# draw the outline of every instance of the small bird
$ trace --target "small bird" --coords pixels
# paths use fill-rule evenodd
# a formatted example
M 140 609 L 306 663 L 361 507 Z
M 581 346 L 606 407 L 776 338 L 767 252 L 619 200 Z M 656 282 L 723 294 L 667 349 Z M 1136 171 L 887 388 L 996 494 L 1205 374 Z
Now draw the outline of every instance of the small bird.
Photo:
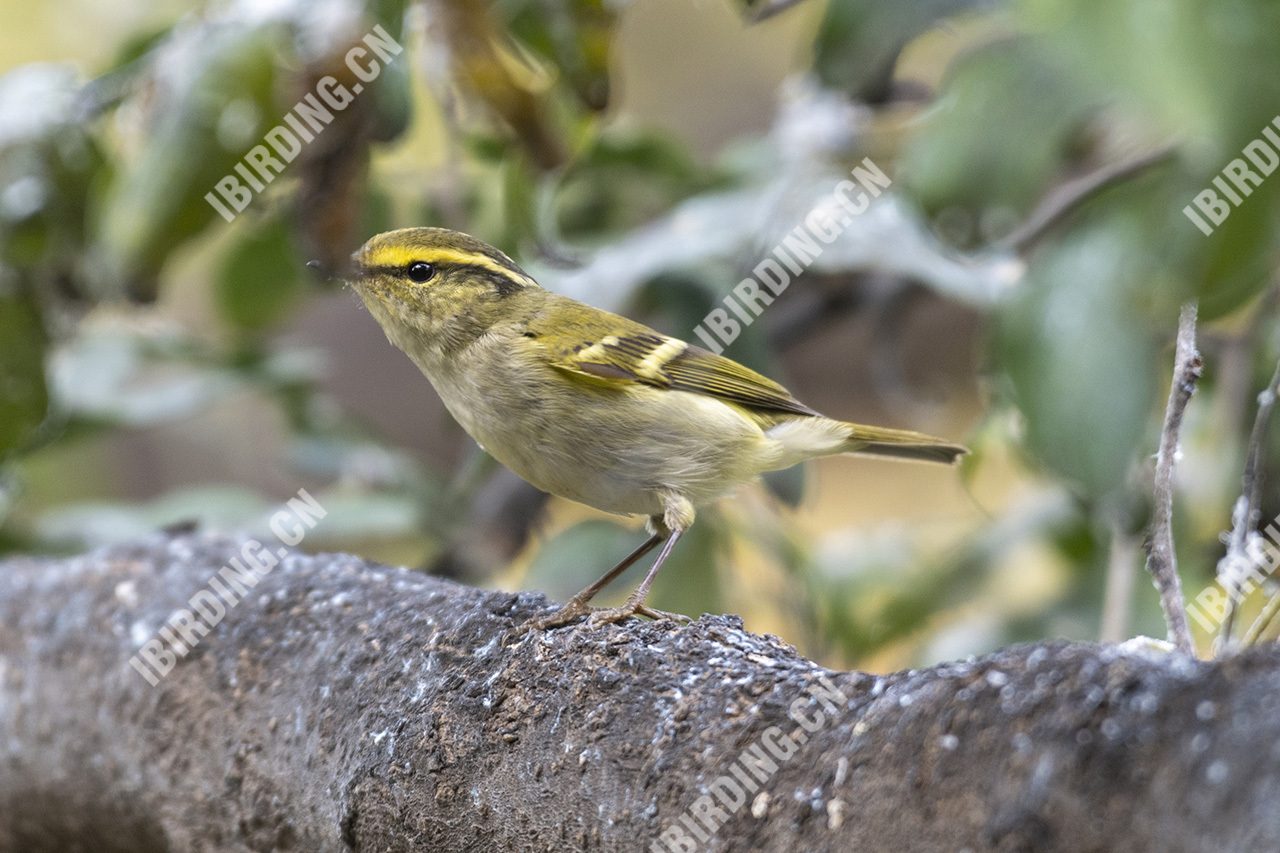
M 619 316 L 542 288 L 503 252 L 464 233 L 420 226 L 376 235 L 354 254 L 347 278 L 393 344 L 405 352 L 428 378 L 454 418 L 489 453 L 538 489 L 612 513 L 647 515 L 650 538 L 624 560 L 552 614 L 529 621 L 525 629 L 547 629 L 588 614 L 593 628 L 637 613 L 652 618 L 680 618 L 644 606 L 649 588 L 681 535 L 693 525 L 696 510 L 766 472 L 825 455 L 853 453 L 950 463 L 968 451 L 963 446 L 915 432 L 858 425 L 826 418 L 793 397 L 784 387 L 736 362 Z M 659 556 L 635 591 L 620 608 L 592 608 L 588 602 L 617 576 L 661 544 Z

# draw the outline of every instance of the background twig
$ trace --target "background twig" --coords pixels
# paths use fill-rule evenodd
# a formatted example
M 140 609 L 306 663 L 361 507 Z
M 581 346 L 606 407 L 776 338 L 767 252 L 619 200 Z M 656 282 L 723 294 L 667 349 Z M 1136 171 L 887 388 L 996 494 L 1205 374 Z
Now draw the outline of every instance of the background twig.
M 1129 533 L 1118 520 L 1113 520 L 1111 527 L 1111 541 L 1109 555 L 1107 580 L 1101 624 L 1100 638 L 1103 643 L 1120 643 L 1129 637 L 1129 625 L 1135 577 L 1137 573 L 1137 537 Z
M 1061 185 L 1048 195 L 1027 220 L 996 243 L 998 247 L 1024 256 L 1053 228 L 1092 197 L 1112 186 L 1123 182 L 1172 157 L 1177 148 L 1171 143 L 1122 162 L 1107 166 Z
M 1244 646 L 1251 646 L 1259 642 L 1280 611 L 1280 595 L 1275 595 L 1268 600 L 1260 613 L 1243 637 L 1242 642 Z
M 759 23 L 799 4 L 805 0 L 767 0 L 746 11 L 744 18 L 749 23 Z
M 1178 452 L 1179 435 L 1185 409 L 1202 371 L 1203 363 L 1195 344 L 1196 306 L 1193 302 L 1183 307 L 1179 320 L 1174 373 L 1158 452 L 1154 482 L 1155 506 L 1152 528 L 1148 543 L 1147 567 L 1159 592 L 1170 638 L 1178 649 L 1190 655 L 1195 654 L 1177 570 L 1172 531 L 1172 508 L 1174 485 L 1174 473 Z
M 1244 596 L 1242 579 L 1234 576 L 1233 566 L 1248 565 L 1249 541 L 1255 530 L 1259 513 L 1258 506 L 1262 483 L 1261 471 L 1265 454 L 1264 441 L 1277 394 L 1280 389 L 1280 364 L 1279 362 L 1267 387 L 1258 395 L 1258 406 L 1249 442 L 1242 481 L 1242 492 L 1233 514 L 1233 526 L 1226 553 L 1218 565 L 1217 575 L 1228 594 L 1226 609 L 1218 635 L 1216 652 L 1230 648 L 1232 630 L 1238 606 Z M 1255 634 L 1252 628 L 1248 634 Z

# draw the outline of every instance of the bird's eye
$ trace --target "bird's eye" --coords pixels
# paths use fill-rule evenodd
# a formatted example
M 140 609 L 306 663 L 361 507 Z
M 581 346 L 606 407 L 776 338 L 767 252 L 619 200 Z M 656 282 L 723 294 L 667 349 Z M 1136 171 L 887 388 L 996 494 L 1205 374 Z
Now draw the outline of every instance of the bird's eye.
M 425 283 L 433 277 L 435 271 L 432 265 L 428 263 L 420 261 L 416 261 L 409 264 L 406 271 L 409 278 L 416 283 Z

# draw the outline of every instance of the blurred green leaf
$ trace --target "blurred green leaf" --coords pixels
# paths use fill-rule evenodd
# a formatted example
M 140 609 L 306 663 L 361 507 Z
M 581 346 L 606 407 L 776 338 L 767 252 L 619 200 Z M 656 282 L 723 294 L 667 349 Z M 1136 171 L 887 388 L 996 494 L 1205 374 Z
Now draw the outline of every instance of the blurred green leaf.
M 1208 4 L 1195 0 L 1019 0 L 1017 7 L 1029 29 L 1046 32 L 1041 51 L 1069 62 L 1082 79 L 1097 92 L 1124 93 L 1124 112 L 1136 111 L 1154 123 L 1158 136 L 1178 136 L 1186 153 L 1198 157 L 1211 175 L 1217 171 L 1272 119 L 1280 102 L 1280 53 L 1275 48 L 1275 34 L 1280 31 L 1280 6 L 1266 0 L 1222 0 Z
M 799 464 L 783 470 L 767 472 L 762 476 L 762 481 L 767 491 L 787 507 L 798 507 L 804 500 L 808 478 L 808 464 Z
M 569 0 L 565 2 L 547 3 L 540 0 L 496 0 L 492 4 L 495 12 L 506 22 L 512 34 L 543 60 L 548 62 L 562 74 L 582 106 L 593 111 L 603 110 L 609 103 L 609 64 L 615 19 L 619 6 L 606 0 Z
M 374 120 L 371 130 L 371 138 L 378 142 L 392 142 L 408 129 L 413 118 L 412 69 L 409 61 L 398 55 L 396 60 L 383 67 L 378 77 L 369 87 L 369 96 L 374 99 Z
M 1029 210 L 1059 176 L 1084 121 L 1096 107 L 1096 97 L 1075 84 L 1067 71 L 1049 62 L 1036 39 L 1016 38 L 989 46 L 958 61 L 949 73 L 940 99 L 919 131 L 906 143 L 900 167 L 901 179 L 929 212 L 936 213 L 954 205 L 969 209 L 971 218 L 978 219 L 984 209 L 1004 207 L 1021 214 Z
M 666 135 L 628 130 L 598 134 L 572 164 L 556 190 L 557 214 L 561 229 L 567 235 L 583 240 L 639 226 L 666 211 L 683 198 L 715 186 L 718 182 L 715 176 L 699 168 L 685 147 Z
M 524 578 L 524 586 L 546 592 L 551 599 L 563 601 L 598 579 L 640 545 L 649 534 L 635 528 L 604 520 L 588 520 L 575 525 L 555 536 L 540 547 Z M 699 514 L 698 521 L 678 542 L 656 580 L 647 603 L 656 608 L 696 616 L 703 612 L 717 612 L 723 601 L 719 571 L 728 544 L 723 519 L 711 508 Z M 657 548 L 612 583 L 594 604 L 623 600 L 638 585 L 657 557 Z
M 365 6 L 372 22 L 380 23 L 399 43 L 405 44 L 405 19 L 406 13 L 411 4 L 411 0 L 365 0 Z M 301 14 L 306 15 L 311 11 L 306 7 L 300 7 Z
M 1176 138 L 1186 181 L 1174 206 L 1180 210 L 1202 189 L 1222 195 L 1210 182 L 1275 118 L 1280 97 L 1280 53 L 1275 48 L 1275 33 L 1280 31 L 1280 5 L 1252 0 L 1224 0 L 1207 6 L 1197 0 L 1154 2 L 1148 0 L 1061 2 L 1057 0 L 1023 0 L 1017 6 L 1029 25 L 1043 33 L 1039 47 L 1054 63 L 1071 67 L 1076 87 L 1107 96 L 1115 109 L 1152 139 Z M 1177 227 L 1190 255 L 1202 322 L 1235 310 L 1261 291 L 1272 274 L 1280 219 L 1280 181 L 1264 178 L 1211 236 L 1203 237 L 1189 221 Z
M 714 506 L 703 508 L 698 515 L 697 522 L 683 535 L 655 580 L 648 603 L 655 608 L 696 617 L 702 614 L 723 612 L 725 605 L 722 577 L 724 572 L 730 570 L 725 564 L 731 548 L 730 531 L 722 514 Z M 637 567 L 625 574 L 619 582 L 638 584 L 644 573 Z M 652 560 L 646 559 L 643 563 L 646 571 Z
M 0 295 L 0 462 L 26 441 L 32 432 L 43 423 L 49 409 L 49 396 L 46 384 L 44 358 L 48 341 L 41 317 L 29 299 L 16 294 Z
M 40 535 L 49 541 L 72 544 L 77 547 L 95 547 L 147 535 L 167 525 L 193 521 L 201 526 L 225 529 L 250 529 L 266 532 L 269 515 L 276 507 L 270 506 L 250 489 L 232 485 L 206 485 L 177 490 L 145 503 L 87 502 L 60 507 L 43 514 L 37 525 Z
M 833 0 L 826 4 L 825 14 L 815 40 L 814 69 L 824 86 L 851 94 L 859 100 L 875 103 L 886 99 L 899 54 L 906 45 L 920 34 L 939 25 L 948 17 L 988 4 L 991 0 L 921 0 L 909 3 L 885 3 L 874 0 Z
M 106 260 L 106 288 L 119 289 L 140 300 L 155 298 L 155 278 L 173 249 L 221 216 L 205 198 L 236 165 L 283 113 L 273 100 L 278 58 L 286 49 L 285 31 L 278 27 L 226 23 L 203 25 L 176 32 L 154 55 L 158 105 L 143 153 L 111 186 L 103 203 L 101 240 Z M 252 185 L 236 177 L 248 189 Z
M 1143 235 L 1115 216 L 1072 231 L 1060 244 L 1037 254 L 1018 295 L 1001 317 L 1000 362 L 1013 381 L 1016 400 L 1026 419 L 1026 441 L 1041 460 L 1096 498 L 1122 486 L 1145 431 L 1155 397 L 1154 345 L 1136 296 L 1153 272 L 1139 260 Z
M 836 638 L 847 655 L 860 656 L 873 653 L 888 643 L 915 630 L 921 618 L 935 607 L 934 602 L 941 589 L 920 565 L 919 554 L 914 545 L 901 537 L 888 534 L 877 536 L 844 537 L 849 546 L 818 558 L 818 574 L 805 575 L 816 617 L 827 635 Z
M 121 71 L 144 57 L 169 37 L 172 27 L 167 25 L 160 25 L 129 34 L 116 49 L 113 57 L 106 70 L 108 74 Z
M 643 542 L 648 533 L 639 533 L 632 527 L 605 520 L 590 520 L 576 524 L 547 541 L 539 548 L 524 578 L 524 587 L 544 591 L 552 600 L 564 601 L 602 576 Z M 625 585 L 625 574 L 608 591 L 612 594 Z M 651 560 L 643 560 L 646 567 Z
M 60 65 L 38 64 L 20 67 L 0 78 L 0 262 L 22 270 L 23 279 L 38 292 L 54 291 L 64 298 L 81 298 L 90 295 L 82 280 L 87 266 L 84 258 L 89 222 L 88 210 L 96 185 L 110 173 L 100 148 L 76 118 L 86 93 L 73 70 Z
M 275 541 L 269 520 L 287 497 L 272 501 L 242 486 L 213 484 L 175 490 L 151 501 L 136 503 L 112 502 L 87 502 L 58 508 L 43 515 L 37 526 L 45 539 L 89 548 L 143 536 L 170 525 L 190 522 L 204 528 L 244 530 L 267 541 Z M 328 512 L 307 539 L 312 544 L 365 537 L 396 537 L 415 530 L 418 524 L 418 506 L 408 497 L 403 495 L 313 490 L 313 498 Z
M 145 425 L 171 421 L 198 412 L 214 400 L 242 386 L 234 372 L 193 359 L 189 340 L 152 336 L 124 326 L 106 324 L 82 331 L 80 336 L 58 348 L 51 362 L 51 379 L 61 411 L 73 419 L 99 423 Z
M 275 219 L 248 230 L 224 260 L 216 285 L 216 303 L 221 316 L 230 324 L 244 330 L 259 331 L 273 326 L 285 319 L 301 295 L 300 263 L 291 246 L 288 226 L 283 219 Z
M 539 189 L 544 179 L 528 159 L 516 152 L 502 161 L 498 168 L 501 183 L 500 228 L 492 238 L 493 242 L 514 255 L 521 243 L 538 237 L 538 207 Z
M 1029 494 L 1005 513 L 942 553 L 932 557 L 922 550 L 915 532 L 890 527 L 868 532 L 848 532 L 829 537 L 825 549 L 812 560 L 809 570 L 796 574 L 805 587 L 822 635 L 838 645 L 851 660 L 877 653 L 916 634 L 928 634 L 930 619 L 952 611 L 963 602 L 982 593 L 981 583 L 997 564 L 1023 544 L 1057 536 L 1060 530 L 1080 523 L 1080 508 L 1059 489 L 1050 489 Z M 984 621 L 998 623 L 1004 614 L 996 613 Z
M 421 528 L 421 507 L 409 493 L 380 493 L 352 490 L 315 493 L 316 499 L 328 513 L 315 530 L 315 543 L 348 541 L 355 539 L 392 539 L 412 534 Z
M 1201 262 L 1196 286 L 1200 321 L 1207 322 L 1235 311 L 1262 292 L 1273 280 L 1277 252 L 1280 248 L 1280 215 L 1273 205 L 1278 195 L 1274 193 L 1258 193 L 1230 213 L 1227 219 L 1210 236 L 1204 236 L 1188 221 L 1187 239 Z M 1280 179 L 1272 185 L 1263 184 L 1280 190 Z

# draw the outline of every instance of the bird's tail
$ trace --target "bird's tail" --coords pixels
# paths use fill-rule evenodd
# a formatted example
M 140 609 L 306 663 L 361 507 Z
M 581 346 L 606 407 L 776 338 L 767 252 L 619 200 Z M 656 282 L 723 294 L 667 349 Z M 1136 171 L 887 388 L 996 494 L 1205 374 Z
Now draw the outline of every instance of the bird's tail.
M 966 447 L 918 432 L 851 424 L 847 424 L 852 430 L 838 452 L 945 463 L 949 464 L 955 462 L 957 458 L 969 452 Z

